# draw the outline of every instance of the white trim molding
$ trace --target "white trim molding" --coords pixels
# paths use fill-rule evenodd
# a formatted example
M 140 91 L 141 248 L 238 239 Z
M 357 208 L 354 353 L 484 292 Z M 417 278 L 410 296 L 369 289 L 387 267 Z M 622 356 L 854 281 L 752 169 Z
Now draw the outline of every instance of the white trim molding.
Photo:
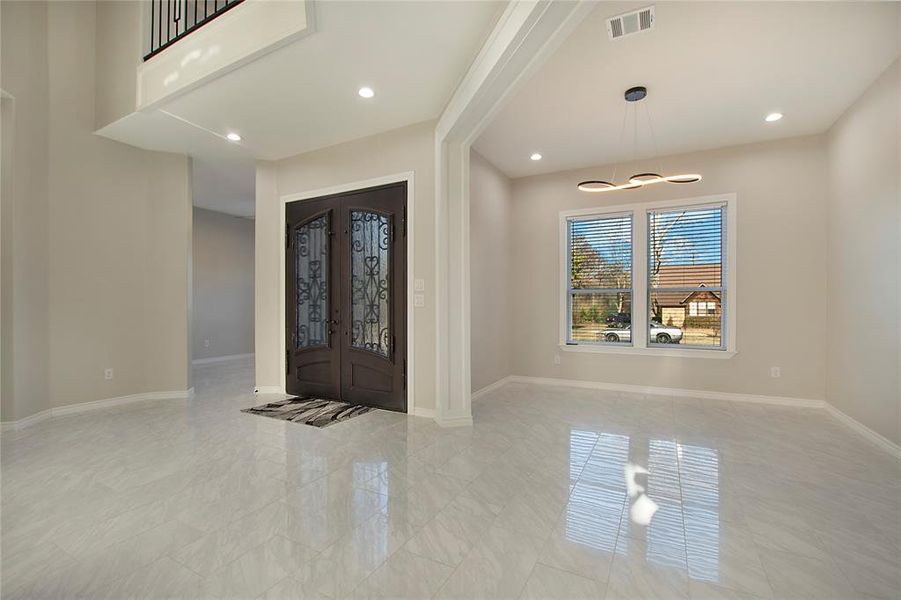
M 69 415 L 151 400 L 186 400 L 194 397 L 194 387 L 187 390 L 164 391 L 135 394 L 61 406 L 48 409 L 22 419 L 0 423 L 0 431 L 17 431 L 41 421 L 60 416 Z
M 424 411 L 420 411 L 416 402 L 415 388 L 416 376 L 415 313 L 413 297 L 415 275 L 414 271 L 415 211 L 415 171 L 408 171 L 375 178 L 350 182 L 329 187 L 281 195 L 279 209 L 280 230 L 282 238 L 281 249 L 285 247 L 287 203 L 308 200 L 395 183 L 406 183 L 407 192 L 406 203 L 406 220 L 408 225 L 406 229 L 406 279 L 407 337 L 406 355 L 407 365 L 406 394 L 407 414 L 422 415 Z M 261 391 L 270 389 L 266 386 L 257 388 L 257 393 L 285 393 L 287 384 L 285 324 L 285 272 L 285 253 L 283 249 L 280 253 L 279 304 L 280 334 L 280 361 L 282 377 L 282 387 L 274 391 Z
M 626 354 L 636 355 L 718 359 L 727 359 L 737 355 L 736 331 L 737 219 L 738 201 L 735 192 L 698 197 L 559 211 L 559 277 L 558 290 L 559 308 L 558 321 L 560 350 L 570 352 Z M 649 344 L 644 332 L 648 331 L 648 306 L 649 288 L 647 268 L 648 215 L 651 211 L 661 209 L 695 209 L 709 207 L 725 207 L 725 223 L 722 235 L 723 244 L 722 287 L 726 297 L 723 307 L 722 347 L 685 346 L 665 344 Z M 631 295 L 632 305 L 631 342 L 622 344 L 584 342 L 580 343 L 569 343 L 570 270 L 569 265 L 569 224 L 571 220 L 590 217 L 618 217 L 631 216 L 631 268 L 632 278 Z
M 228 362 L 244 359 L 254 358 L 255 354 L 253 353 L 243 354 L 227 355 L 197 359 L 192 360 L 192 365 L 198 366 Z
M 473 394 L 473 398 L 482 397 L 502 387 L 508 383 L 520 383 L 549 386 L 571 387 L 633 393 L 647 395 L 660 395 L 684 398 L 695 398 L 724 401 L 741 402 L 798 408 L 821 409 L 841 423 L 857 433 L 882 450 L 901 460 L 901 446 L 895 443 L 849 416 L 824 400 L 814 399 L 748 394 L 678 388 L 671 388 L 579 380 L 512 375 L 481 389 Z
M 671 388 L 591 381 L 521 376 L 513 376 L 509 378 L 511 382 L 605 390 L 650 395 L 659 395 L 728 401 L 734 401 L 805 408 L 823 408 L 824 402 L 818 399 L 813 399 L 760 395 L 679 388 Z
M 579 0 L 574 2 L 510 2 L 453 94 L 440 117 L 435 130 L 435 388 L 436 423 L 446 426 L 471 425 L 470 293 L 469 154 L 471 145 L 503 104 L 545 61 L 596 6 L 594 2 Z
M 490 384 L 483 387 L 476 391 L 472 392 L 470 400 L 475 401 L 513 381 L 514 376 L 510 375 L 502 378 Z
M 896 459 L 901 460 L 901 447 L 887 438 L 851 417 L 828 402 L 824 402 L 824 408 L 832 417 L 868 440 L 873 444 L 893 455 Z

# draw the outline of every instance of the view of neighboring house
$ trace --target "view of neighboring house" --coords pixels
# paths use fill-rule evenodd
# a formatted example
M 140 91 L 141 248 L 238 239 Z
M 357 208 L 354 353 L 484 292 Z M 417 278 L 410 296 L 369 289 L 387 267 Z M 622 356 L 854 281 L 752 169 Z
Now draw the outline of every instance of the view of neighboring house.
M 651 310 L 663 324 L 681 328 L 689 317 L 717 317 L 721 316 L 721 295 L 714 291 L 696 290 L 691 292 L 661 291 L 653 293 L 651 299 Z M 719 286 L 721 281 L 721 264 L 677 265 L 665 265 L 660 268 L 658 279 L 669 287 L 707 288 L 714 285 Z

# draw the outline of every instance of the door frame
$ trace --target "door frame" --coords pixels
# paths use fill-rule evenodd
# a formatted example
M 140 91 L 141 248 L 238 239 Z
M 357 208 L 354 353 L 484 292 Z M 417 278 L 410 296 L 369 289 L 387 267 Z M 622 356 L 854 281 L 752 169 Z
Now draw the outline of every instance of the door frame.
M 414 391 L 416 376 L 415 363 L 414 306 L 413 301 L 414 285 L 413 256 L 415 203 L 414 198 L 414 171 L 410 171 L 390 175 L 280 196 L 279 222 L 281 239 L 279 291 L 280 353 L 281 379 L 282 392 L 287 390 L 286 360 L 287 344 L 284 333 L 286 329 L 286 269 L 284 248 L 286 244 L 286 215 L 287 203 L 297 201 L 312 200 L 331 195 L 357 191 L 388 184 L 406 182 L 406 314 L 406 359 L 407 363 L 406 392 L 407 414 L 421 416 L 432 416 L 431 411 L 426 415 L 417 410 Z

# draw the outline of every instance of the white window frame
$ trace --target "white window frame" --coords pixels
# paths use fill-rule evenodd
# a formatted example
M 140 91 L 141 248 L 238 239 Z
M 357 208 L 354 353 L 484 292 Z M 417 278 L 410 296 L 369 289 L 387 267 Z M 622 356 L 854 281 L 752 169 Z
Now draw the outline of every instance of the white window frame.
M 560 251 L 559 296 L 559 349 L 568 352 L 630 354 L 721 359 L 727 359 L 737 354 L 736 316 L 737 280 L 736 258 L 737 240 L 737 196 L 733 193 L 690 198 L 597 207 L 559 212 L 559 247 Z M 721 334 L 725 343 L 721 348 L 711 349 L 695 347 L 685 348 L 648 344 L 648 272 L 647 255 L 648 233 L 648 214 L 650 210 L 682 208 L 693 209 L 726 206 L 726 227 L 723 233 L 725 253 L 722 273 L 725 302 L 721 304 L 723 322 Z M 569 343 L 569 258 L 568 254 L 569 220 L 620 215 L 632 213 L 632 325 L 631 345 L 604 343 Z
M 634 245 L 635 216 L 632 211 L 620 211 L 618 212 L 605 212 L 602 216 L 593 213 L 584 218 L 576 215 L 568 217 L 564 221 L 566 239 L 565 262 L 564 268 L 567 275 L 564 280 L 565 290 L 565 317 L 568 321 L 565 325 L 563 341 L 566 346 L 572 344 L 569 335 L 571 327 L 570 319 L 572 315 L 571 302 L 571 297 L 574 291 L 570 286 L 571 282 L 569 276 L 571 269 L 570 257 L 568 249 L 571 244 L 569 222 L 591 220 L 594 217 L 607 218 L 630 217 L 630 244 L 632 248 L 630 259 L 633 263 L 635 258 Z M 630 306 L 633 306 L 635 289 L 634 284 L 634 264 L 630 264 L 630 278 L 632 285 L 628 288 L 596 288 L 580 292 L 585 294 L 598 293 L 615 293 L 627 289 L 630 296 Z M 613 345 L 621 347 L 631 347 L 633 342 L 609 342 L 605 341 L 596 343 L 606 345 Z

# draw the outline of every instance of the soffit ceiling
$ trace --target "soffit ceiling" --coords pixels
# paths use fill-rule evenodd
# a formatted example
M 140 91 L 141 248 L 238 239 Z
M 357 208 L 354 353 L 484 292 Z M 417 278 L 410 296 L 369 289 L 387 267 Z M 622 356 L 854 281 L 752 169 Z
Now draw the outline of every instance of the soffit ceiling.
M 243 137 L 242 146 L 255 157 L 271 161 L 438 117 L 499 16 L 503 3 L 442 1 L 432 2 L 357 2 L 329 1 L 315 4 L 315 32 L 167 103 L 164 108 L 169 113 L 211 132 L 237 131 Z M 368 100 L 358 97 L 357 90 L 364 85 L 373 88 L 377 96 Z
M 313 33 L 148 111 L 136 112 L 102 129 L 102 135 L 146 149 L 184 153 L 195 158 L 193 189 L 196 206 L 240 216 L 253 216 L 255 160 L 275 160 L 432 119 L 437 119 L 498 19 L 506 1 L 440 1 L 320 1 L 315 4 Z M 357 96 L 361 86 L 373 87 L 377 96 L 368 100 Z M 235 131 L 243 137 L 240 143 L 227 142 L 223 135 Z
M 644 84 L 650 92 L 646 101 L 660 155 L 666 155 L 824 132 L 898 56 L 901 3 L 715 2 L 658 2 L 654 29 L 612 42 L 607 36 L 606 18 L 649 5 L 645 3 L 601 3 L 560 48 L 502 108 L 473 147 L 511 178 L 610 163 L 655 155 L 643 114 L 639 113 L 638 145 L 633 145 L 631 124 L 621 144 L 625 88 Z M 781 122 L 765 123 L 764 116 L 775 111 L 785 113 Z M 544 155 L 540 162 L 528 159 L 534 151 Z

